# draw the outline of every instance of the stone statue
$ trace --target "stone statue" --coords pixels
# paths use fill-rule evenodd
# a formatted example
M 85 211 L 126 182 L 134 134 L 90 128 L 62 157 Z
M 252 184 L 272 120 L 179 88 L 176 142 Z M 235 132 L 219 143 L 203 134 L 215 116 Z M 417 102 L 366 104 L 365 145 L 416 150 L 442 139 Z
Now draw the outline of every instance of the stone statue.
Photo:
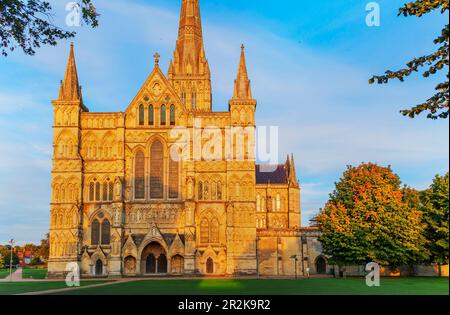
M 122 182 L 120 178 L 118 177 L 116 177 L 115 186 L 115 200 L 119 201 L 122 200 Z

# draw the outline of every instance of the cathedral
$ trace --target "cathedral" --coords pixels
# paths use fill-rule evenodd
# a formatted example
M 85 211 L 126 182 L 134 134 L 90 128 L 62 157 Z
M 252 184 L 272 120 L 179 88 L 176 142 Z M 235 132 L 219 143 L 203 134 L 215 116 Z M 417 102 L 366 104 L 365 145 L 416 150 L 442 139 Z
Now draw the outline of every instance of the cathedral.
M 230 92 L 228 111 L 218 112 L 212 110 L 211 74 L 204 47 L 200 14 L 199 0 L 182 0 L 179 30 L 173 57 L 165 74 L 159 66 L 159 55 L 155 53 L 154 68 L 124 112 L 90 112 L 83 100 L 72 43 L 64 78 L 60 85 L 58 98 L 52 101 L 54 111 L 53 136 L 52 192 L 50 208 L 50 240 L 49 277 L 64 277 L 68 263 L 77 262 L 83 277 L 101 277 L 188 275 L 199 276 L 214 275 L 235 276 L 244 275 L 285 276 L 304 275 L 307 269 L 313 274 L 331 272 L 317 239 L 318 231 L 311 227 L 301 227 L 300 190 L 293 156 L 289 155 L 284 163 L 279 165 L 257 165 L 255 157 L 255 113 L 257 103 L 252 94 L 243 45 L 241 49 L 234 90 Z

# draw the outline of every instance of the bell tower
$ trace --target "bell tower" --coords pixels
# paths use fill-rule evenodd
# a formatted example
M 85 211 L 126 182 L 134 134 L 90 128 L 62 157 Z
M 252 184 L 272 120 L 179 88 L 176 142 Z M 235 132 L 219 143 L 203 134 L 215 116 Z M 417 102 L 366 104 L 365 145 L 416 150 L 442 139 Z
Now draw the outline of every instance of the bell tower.
M 79 151 L 81 139 L 80 132 L 81 128 L 80 123 L 81 113 L 89 111 L 83 104 L 81 89 L 79 84 L 74 52 L 74 47 L 72 43 L 63 82 L 61 81 L 58 98 L 52 101 L 54 110 L 53 137 L 52 186 L 52 192 L 50 210 L 51 214 L 50 229 L 50 254 L 48 268 L 50 277 L 60 276 L 65 272 L 67 263 L 78 261 L 82 234 L 82 207 L 83 203 L 82 196 L 83 179 L 82 172 L 82 159 Z

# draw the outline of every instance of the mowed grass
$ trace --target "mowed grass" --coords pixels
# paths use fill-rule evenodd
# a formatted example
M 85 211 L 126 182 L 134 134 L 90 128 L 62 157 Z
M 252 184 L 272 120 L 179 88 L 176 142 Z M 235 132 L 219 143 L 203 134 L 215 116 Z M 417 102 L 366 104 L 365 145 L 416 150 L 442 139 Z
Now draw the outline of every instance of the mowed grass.
M 10 273 L 9 269 L 0 269 L 0 279 L 3 279 L 7 277 L 8 275 L 9 277 L 9 271 Z M 14 270 L 16 269 L 12 269 L 12 272 L 16 271 Z
M 34 268 L 36 269 L 28 268 L 24 268 L 22 271 L 22 278 L 25 279 L 45 279 L 47 275 L 47 269 L 41 268 Z
M 25 293 L 57 289 L 68 288 L 64 281 L 50 282 L 35 281 L 37 282 L 0 282 L 0 295 L 9 295 Z M 104 281 L 81 281 L 79 286 L 85 286 L 97 284 L 106 282 Z
M 79 290 L 71 290 L 60 294 L 67 294 L 94 295 L 98 294 L 115 295 L 239 295 L 449 295 L 449 278 L 416 278 L 381 278 L 381 287 L 368 287 L 365 283 L 365 278 L 349 278 L 345 279 L 321 278 L 293 280 L 251 279 L 228 279 L 170 280 L 140 280 L 118 283 L 96 288 L 87 288 Z

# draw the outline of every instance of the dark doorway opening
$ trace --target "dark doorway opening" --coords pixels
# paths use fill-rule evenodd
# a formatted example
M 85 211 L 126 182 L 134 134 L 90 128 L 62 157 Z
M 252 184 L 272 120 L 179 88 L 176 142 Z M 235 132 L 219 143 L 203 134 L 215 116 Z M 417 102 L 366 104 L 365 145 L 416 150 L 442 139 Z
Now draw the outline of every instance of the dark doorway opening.
M 156 273 L 156 260 L 154 255 L 153 254 L 149 254 L 146 259 L 146 273 Z
M 318 257 L 316 260 L 316 272 L 319 274 L 326 274 L 326 262 L 324 258 L 322 257 Z
M 167 273 L 167 258 L 165 254 L 160 254 L 159 258 L 158 256 L 157 273 Z
M 214 262 L 212 258 L 208 258 L 206 262 L 206 273 L 209 274 L 213 274 L 214 272 Z
M 162 245 L 155 241 L 148 244 L 145 248 L 142 253 L 141 260 L 141 272 L 145 274 L 163 274 L 167 273 L 168 269 L 168 264 L 166 251 Z
M 96 261 L 95 265 L 95 269 L 94 271 L 95 275 L 99 276 L 103 275 L 103 263 L 100 259 Z

